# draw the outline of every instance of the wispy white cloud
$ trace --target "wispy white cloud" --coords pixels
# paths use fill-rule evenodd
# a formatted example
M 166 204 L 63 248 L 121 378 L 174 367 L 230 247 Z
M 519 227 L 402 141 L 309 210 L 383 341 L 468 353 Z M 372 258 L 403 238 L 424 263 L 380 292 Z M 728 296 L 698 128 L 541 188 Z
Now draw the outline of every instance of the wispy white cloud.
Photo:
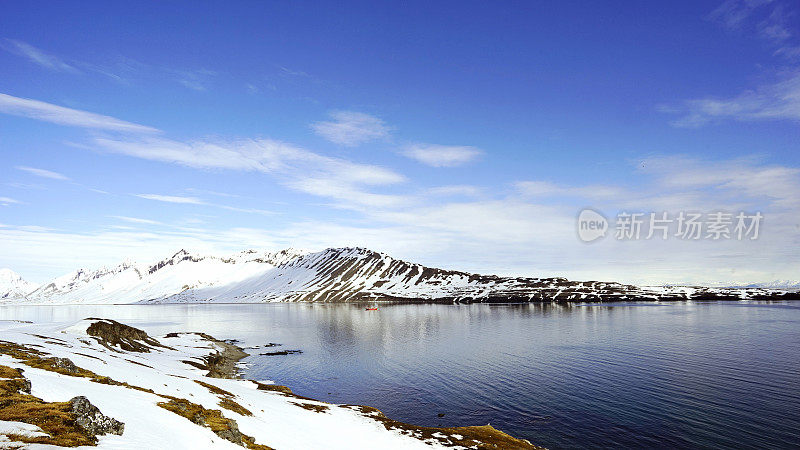
M 0 93 L 0 113 L 15 115 L 62 125 L 93 129 L 99 129 L 113 131 L 141 133 L 159 133 L 158 129 L 125 121 L 108 116 L 88 112 L 64 107 L 36 100 L 22 98 Z
M 135 196 L 140 198 L 167 203 L 205 206 L 223 209 L 231 211 L 251 214 L 270 215 L 276 214 L 272 211 L 256 208 L 245 208 L 209 202 L 206 201 L 197 197 L 185 196 L 154 194 L 135 194 Z
M 11 204 L 16 204 L 21 203 L 17 200 L 9 197 L 0 197 L 0 205 L 5 206 L 7 206 Z
M 311 127 L 317 134 L 334 143 L 349 147 L 356 146 L 371 141 L 389 136 L 390 129 L 381 119 L 367 114 L 350 111 L 335 111 L 330 113 L 332 121 L 322 121 L 312 124 Z
M 757 24 L 757 28 L 760 36 L 777 44 L 781 44 L 791 38 L 793 34 L 789 27 L 787 19 L 788 15 L 782 4 L 778 4 L 767 17 Z
M 6 186 L 18 189 L 33 190 L 42 190 L 46 189 L 45 186 L 38 184 L 23 183 L 13 182 L 4 183 Z
M 177 82 L 187 88 L 198 91 L 205 91 L 207 90 L 212 79 L 216 74 L 215 72 L 203 69 L 196 70 L 161 69 L 173 75 Z
M 714 98 L 710 97 L 688 100 L 677 106 L 663 106 L 659 109 L 663 112 L 681 114 L 680 118 L 672 122 L 673 126 L 693 128 L 724 120 L 754 121 L 759 120 L 800 120 L 800 71 L 796 71 L 778 82 L 763 85 L 753 90 L 749 90 L 728 98 Z
M 662 112 L 680 115 L 672 124 L 677 127 L 694 128 L 726 120 L 750 121 L 763 120 L 800 120 L 800 67 L 795 66 L 778 74 L 776 81 L 764 83 L 754 88 L 745 90 L 735 95 L 725 96 L 709 96 L 686 100 L 677 105 L 661 105 L 657 108 Z M 797 41 L 796 25 L 789 22 L 798 18 L 798 10 L 790 3 L 779 0 L 727 0 L 709 15 L 709 19 L 718 23 L 728 30 L 751 34 L 766 41 L 775 49 L 773 53 L 792 61 L 800 58 L 800 45 Z
M 797 23 L 790 23 L 797 18 L 796 4 L 779 0 L 727 0 L 709 14 L 708 19 L 718 23 L 728 30 L 752 34 L 764 40 L 777 48 L 773 54 L 782 56 L 789 60 L 795 60 L 800 54 L 800 45 L 795 41 Z
M 275 66 L 279 69 L 280 73 L 286 76 L 298 77 L 307 78 L 311 76 L 311 75 L 304 71 L 296 70 L 280 65 Z
M 393 171 L 379 166 L 355 163 L 347 160 L 325 156 L 282 142 L 269 139 L 251 139 L 231 141 L 196 141 L 187 143 L 163 139 L 150 139 L 130 141 L 96 138 L 95 143 L 102 149 L 140 158 L 178 164 L 194 168 L 256 171 L 276 176 L 280 182 L 291 188 L 305 193 L 368 206 L 402 201 L 400 197 L 377 194 L 367 191 L 364 187 L 392 185 L 405 181 L 405 177 Z
M 147 219 L 134 217 L 122 216 L 110 216 L 110 217 L 125 221 L 131 223 L 149 225 L 161 225 L 162 223 L 158 221 Z
M 406 147 L 401 153 L 406 156 L 427 165 L 435 167 L 453 167 L 466 164 L 474 160 L 483 154 L 482 150 L 469 146 L 452 146 L 429 144 L 414 144 Z
M 453 196 L 458 196 L 473 197 L 481 195 L 484 191 L 481 187 L 470 185 L 447 185 L 445 186 L 439 186 L 428 189 L 427 192 L 429 195 L 446 197 Z
M 703 210 L 725 208 L 756 207 L 776 211 L 792 211 L 800 208 L 800 199 L 796 194 L 800 189 L 800 169 L 794 167 L 765 164 L 755 157 L 719 161 L 704 160 L 689 156 L 659 156 L 638 160 L 636 172 L 646 178 L 635 187 L 614 184 L 570 185 L 538 180 L 519 181 L 513 184 L 522 196 L 531 199 L 554 199 L 562 203 L 584 205 L 588 202 L 598 207 L 658 211 Z
M 773 2 L 773 0 L 726 0 L 711 12 L 708 16 L 710 20 L 715 21 L 730 29 L 739 29 L 754 13 L 758 9 Z
M 154 194 L 136 194 L 136 196 L 145 199 L 163 202 L 181 204 L 205 205 L 207 203 L 200 199 L 196 197 L 177 196 Z
M 207 91 L 217 74 L 213 71 L 205 69 L 191 69 L 152 65 L 129 58 L 119 56 L 112 60 L 99 63 L 82 60 L 72 59 L 68 62 L 63 58 L 45 51 L 25 42 L 11 39 L 0 40 L 0 45 L 8 51 L 19 56 L 23 57 L 40 66 L 50 70 L 78 74 L 98 74 L 122 84 L 130 84 L 135 80 L 167 80 L 177 83 L 186 88 L 197 91 Z
M 517 190 L 526 197 L 535 197 L 539 198 L 550 197 L 577 197 L 597 200 L 622 199 L 628 192 L 616 186 L 602 185 L 576 186 L 569 186 L 561 185 L 546 181 L 536 180 L 534 181 L 521 181 L 514 184 Z
M 47 53 L 25 42 L 10 39 L 6 39 L 3 47 L 9 51 L 23 57 L 36 64 L 51 70 L 64 72 L 79 73 L 80 71 L 75 67 L 67 63 L 59 57 Z
M 207 194 L 220 197 L 237 198 L 241 198 L 240 195 L 210 190 L 205 189 L 191 188 L 187 188 L 186 191 L 196 193 L 203 194 Z
M 70 180 L 70 178 L 64 175 L 57 172 L 52 171 L 43 169 L 24 166 L 17 166 L 16 169 L 26 172 L 36 176 L 50 179 L 66 181 Z
M 371 192 L 338 176 L 329 175 L 327 176 L 298 176 L 286 181 L 286 185 L 291 188 L 312 195 L 330 198 L 337 200 L 336 206 L 352 209 L 373 208 L 395 208 L 410 204 L 415 200 L 411 196 L 406 195 L 386 194 Z
M 14 227 L 18 230 L 35 233 L 47 233 L 55 231 L 54 228 L 36 225 L 25 225 L 21 226 Z
M 662 191 L 680 191 L 684 192 L 695 189 L 703 189 L 703 193 L 714 192 L 718 195 L 736 199 L 741 202 L 752 202 L 757 201 L 764 207 L 786 210 L 795 210 L 800 207 L 800 198 L 797 194 L 800 190 L 800 169 L 795 167 L 763 164 L 756 158 L 744 158 L 722 161 L 706 161 L 686 156 L 654 157 L 647 159 L 641 171 L 649 175 L 655 176 L 655 180 Z
M 257 208 L 244 208 L 218 204 L 210 203 L 209 205 L 231 211 L 251 214 L 268 215 L 274 215 L 277 214 L 273 211 Z

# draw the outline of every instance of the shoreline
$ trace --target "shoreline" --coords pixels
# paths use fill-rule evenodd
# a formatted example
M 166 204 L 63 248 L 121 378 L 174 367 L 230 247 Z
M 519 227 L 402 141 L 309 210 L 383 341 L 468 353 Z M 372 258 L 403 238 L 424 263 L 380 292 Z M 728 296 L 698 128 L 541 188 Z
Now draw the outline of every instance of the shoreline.
M 241 347 L 201 332 L 172 332 L 156 339 L 139 329 L 108 319 L 89 318 L 64 328 L 64 324 L 5 322 L 0 330 L 0 368 L 13 376 L 14 382 L 0 383 L 0 424 L 4 438 L 19 443 L 61 444 L 75 441 L 82 445 L 146 448 L 247 448 L 257 450 L 276 448 L 410 448 L 542 449 L 525 440 L 515 438 L 489 426 L 447 427 L 441 428 L 412 425 L 387 418 L 380 410 L 368 406 L 328 403 L 295 394 L 286 386 L 244 379 L 237 364 L 249 354 Z M 83 405 L 81 411 L 96 411 L 101 424 L 117 424 L 109 431 L 95 424 L 90 427 L 81 425 L 81 416 L 69 409 L 72 404 Z M 32 413 L 29 405 L 52 412 L 42 417 Z M 61 417 L 62 423 L 56 428 L 49 417 Z
M 478 426 L 444 427 L 431 427 L 414 425 L 388 418 L 383 412 L 376 408 L 364 405 L 344 404 L 333 404 L 319 400 L 295 394 L 289 386 L 277 384 L 268 384 L 252 380 L 248 380 L 257 384 L 257 389 L 278 392 L 288 397 L 317 402 L 332 406 L 351 409 L 380 422 L 388 430 L 396 429 L 420 433 L 427 439 L 433 438 L 437 434 L 454 435 L 462 437 L 456 440 L 456 445 L 466 445 L 470 442 L 478 439 L 488 446 L 474 447 L 479 450 L 492 448 L 503 449 L 545 449 L 534 445 L 525 439 L 518 439 L 489 425 Z M 222 351 L 207 359 L 208 377 L 232 379 L 244 379 L 243 374 L 237 364 L 241 360 L 251 355 L 242 348 L 232 343 L 217 339 L 205 333 L 189 332 L 203 337 L 221 347 Z M 311 410 L 321 410 L 317 407 Z

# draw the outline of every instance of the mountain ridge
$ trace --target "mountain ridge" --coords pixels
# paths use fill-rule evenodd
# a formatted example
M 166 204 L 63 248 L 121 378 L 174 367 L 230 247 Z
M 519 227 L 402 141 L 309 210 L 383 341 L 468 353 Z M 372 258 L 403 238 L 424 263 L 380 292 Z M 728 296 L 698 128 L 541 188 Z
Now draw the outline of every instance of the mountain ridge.
M 394 258 L 386 254 L 361 247 L 341 247 L 312 252 L 292 248 L 273 252 L 247 250 L 225 257 L 194 254 L 182 249 L 168 257 L 150 264 L 123 263 L 94 270 L 81 269 L 48 282 L 28 292 L 15 291 L 17 297 L 1 297 L 6 302 L 29 303 L 134 303 L 279 302 L 344 302 L 384 300 L 459 303 L 486 302 L 571 302 L 661 300 L 699 300 L 778 299 L 797 298 L 797 292 L 763 287 L 722 288 L 682 286 L 650 287 L 598 281 L 573 281 L 560 277 L 508 277 L 434 268 Z

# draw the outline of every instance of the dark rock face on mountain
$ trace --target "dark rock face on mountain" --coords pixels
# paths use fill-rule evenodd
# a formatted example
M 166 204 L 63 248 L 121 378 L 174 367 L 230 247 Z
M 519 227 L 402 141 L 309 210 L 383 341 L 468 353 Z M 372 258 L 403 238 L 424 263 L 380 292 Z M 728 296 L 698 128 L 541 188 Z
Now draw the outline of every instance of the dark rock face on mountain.
M 396 301 L 462 303 L 483 302 L 598 302 L 652 300 L 769 300 L 800 299 L 797 289 L 684 287 L 644 287 L 604 281 L 572 281 L 558 277 L 504 277 L 433 268 L 393 258 L 385 254 L 362 248 L 330 248 L 323 251 L 310 253 L 289 249 L 277 252 L 244 251 L 227 257 L 198 256 L 182 250 L 161 261 L 146 266 L 129 263 L 93 271 L 81 270 L 47 284 L 15 301 L 42 303 L 179 303 L 202 302 L 331 302 Z

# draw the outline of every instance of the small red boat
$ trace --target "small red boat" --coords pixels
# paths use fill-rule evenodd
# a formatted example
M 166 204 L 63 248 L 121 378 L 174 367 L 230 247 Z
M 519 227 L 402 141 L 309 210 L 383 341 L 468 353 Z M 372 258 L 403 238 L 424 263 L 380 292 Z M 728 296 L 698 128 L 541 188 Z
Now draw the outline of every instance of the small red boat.
M 364 309 L 369 311 L 372 310 L 378 310 L 378 308 L 376 307 L 372 308 L 368 308 Z

